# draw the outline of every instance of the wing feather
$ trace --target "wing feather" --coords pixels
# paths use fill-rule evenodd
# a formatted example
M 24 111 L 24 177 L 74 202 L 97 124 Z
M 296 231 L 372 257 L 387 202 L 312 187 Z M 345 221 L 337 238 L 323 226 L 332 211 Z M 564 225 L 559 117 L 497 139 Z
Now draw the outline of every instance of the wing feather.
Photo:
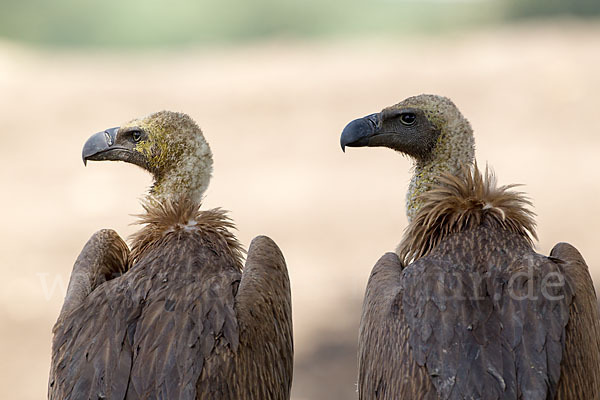
M 499 265 L 481 269 L 477 265 L 465 266 L 460 262 L 428 257 L 422 258 L 405 269 L 403 280 L 405 319 L 410 331 L 409 340 L 418 365 L 425 367 L 441 399 L 483 398 L 488 399 L 546 399 L 556 392 L 565 337 L 564 330 L 568 320 L 565 311 L 569 308 L 571 297 L 568 286 L 564 286 L 554 295 L 561 300 L 553 300 L 543 295 L 544 277 L 551 273 L 561 273 L 555 264 L 540 255 L 530 255 L 513 265 Z M 435 326 L 434 334 L 429 334 L 430 326 Z
M 129 249 L 126 244 L 114 230 L 108 229 L 103 229 L 93 234 L 87 242 L 78 257 L 73 267 L 64 302 L 59 317 L 68 313 L 81 304 L 84 299 L 97 287 L 104 282 L 119 276 L 126 272 L 128 268 L 128 263 Z
M 238 382 L 242 387 L 246 387 L 259 391 L 261 387 L 272 392 L 267 393 L 259 392 L 255 393 L 249 398 L 274 399 L 289 399 L 292 378 L 293 362 L 292 313 L 290 286 L 285 259 L 277 245 L 267 236 L 258 236 L 250 244 L 248 255 L 236 298 L 235 306 L 240 332 L 240 351 L 238 357 L 238 369 L 249 372 L 238 377 L 242 379 L 248 379 L 248 382 Z M 257 382 L 265 382 L 259 386 Z
M 112 398 L 124 398 L 127 390 L 133 350 L 131 341 L 127 333 L 127 325 L 135 322 L 141 311 L 140 307 L 129 307 L 125 304 L 111 304 L 114 298 L 110 294 L 119 291 L 120 279 L 114 279 L 101 285 L 88 296 L 82 305 L 75 309 L 55 326 L 49 395 L 49 399 Z
M 239 270 L 192 236 L 181 238 L 172 236 L 168 239 L 180 245 L 165 245 L 147 253 L 127 274 L 100 284 L 75 308 L 58 321 L 55 329 L 53 357 L 48 396 L 53 399 L 106 398 L 122 399 L 147 398 L 235 398 L 235 392 L 225 384 L 232 375 L 230 369 L 238 341 L 237 336 L 238 330 L 234 307 L 235 290 L 240 278 Z
M 455 400 L 467 398 L 492 399 L 530 399 L 565 398 L 598 398 L 598 384 L 600 380 L 598 310 L 591 280 L 582 259 L 561 263 L 533 252 L 526 242 L 517 236 L 494 236 L 494 232 L 483 229 L 468 234 L 480 237 L 455 237 L 436 252 L 421 258 L 402 270 L 401 262 L 395 254 L 389 253 L 380 259 L 373 270 L 367 286 L 359 339 L 359 395 L 361 399 L 432 398 Z M 579 382 L 564 384 L 566 365 L 580 378 L 582 368 L 593 371 L 595 386 L 585 391 L 572 392 Z M 477 242 L 480 249 L 462 245 Z M 588 352 L 583 343 L 592 343 L 592 350 Z
M 571 286 L 574 294 L 574 299 L 569 311 L 569 322 L 566 327 L 565 356 L 561 364 L 561 374 L 556 398 L 560 400 L 573 399 L 600 399 L 600 327 L 598 305 L 594 288 L 587 264 L 576 248 L 567 243 L 559 243 L 551 250 L 550 257 L 561 265 L 565 273 L 567 284 Z
M 107 288 L 115 286 L 116 278 L 128 269 L 129 248 L 114 230 L 105 229 L 97 232 L 89 239 L 75 262 L 63 306 L 53 330 L 52 358 L 50 372 L 48 394 L 49 399 L 90 398 L 97 396 L 123 396 L 126 390 L 128 378 L 118 379 L 127 370 L 126 377 L 131 363 L 127 341 L 121 341 L 113 336 L 106 336 L 114 327 L 114 321 L 107 321 L 105 317 L 113 314 L 114 309 L 100 294 Z
M 193 246 L 194 251 L 184 250 L 185 242 L 180 242 L 180 246 L 170 246 L 155 255 L 149 254 L 148 259 L 153 264 L 144 270 L 144 264 L 136 265 L 135 269 L 153 272 L 147 277 L 130 276 L 135 293 L 146 293 L 145 287 L 149 287 L 149 295 L 143 298 L 143 308 L 138 320 L 133 339 L 135 343 L 127 398 L 146 398 L 150 397 L 183 399 L 212 398 L 217 393 L 222 398 L 230 398 L 231 392 L 222 388 L 229 375 L 225 369 L 231 364 L 236 347 L 238 329 L 234 311 L 234 293 L 232 288 L 239 279 L 239 272 L 227 264 L 209 248 Z M 179 267 L 165 270 L 164 265 Z M 185 256 L 194 253 L 193 257 Z
M 409 345 L 407 325 L 403 323 L 404 315 L 402 280 L 402 265 L 397 255 L 393 253 L 386 253 L 376 264 L 371 273 L 367 286 L 359 332 L 359 348 L 358 355 L 359 369 L 358 390 L 360 399 L 384 399 L 411 398 L 436 399 L 437 396 L 425 369 L 416 363 Z M 424 324 L 422 328 L 422 335 L 431 336 L 435 326 Z M 406 298 L 409 303 L 415 299 Z

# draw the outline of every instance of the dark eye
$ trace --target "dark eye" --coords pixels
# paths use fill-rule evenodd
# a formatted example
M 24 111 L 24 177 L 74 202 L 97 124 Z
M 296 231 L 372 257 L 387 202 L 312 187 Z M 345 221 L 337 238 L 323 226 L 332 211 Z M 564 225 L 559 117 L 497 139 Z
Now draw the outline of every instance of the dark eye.
M 400 120 L 402 124 L 409 126 L 413 125 L 416 121 L 416 115 L 413 113 L 404 113 L 400 115 Z
M 131 135 L 133 142 L 137 143 L 141 140 L 142 136 L 142 133 L 139 131 L 133 131 L 131 134 Z

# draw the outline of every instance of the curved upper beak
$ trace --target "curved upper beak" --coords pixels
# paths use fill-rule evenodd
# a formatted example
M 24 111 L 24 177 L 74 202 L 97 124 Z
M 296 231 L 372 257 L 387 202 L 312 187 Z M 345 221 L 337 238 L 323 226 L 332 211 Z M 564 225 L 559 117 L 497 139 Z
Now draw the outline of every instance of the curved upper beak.
M 85 166 L 88 160 L 107 160 L 112 158 L 106 157 L 107 151 L 113 149 L 119 127 L 111 128 L 93 135 L 86 141 L 82 150 L 82 158 Z
M 378 133 L 380 128 L 380 113 L 375 113 L 352 121 L 345 127 L 341 135 L 340 142 L 342 150 L 345 152 L 345 147 L 358 147 L 367 146 L 370 138 Z

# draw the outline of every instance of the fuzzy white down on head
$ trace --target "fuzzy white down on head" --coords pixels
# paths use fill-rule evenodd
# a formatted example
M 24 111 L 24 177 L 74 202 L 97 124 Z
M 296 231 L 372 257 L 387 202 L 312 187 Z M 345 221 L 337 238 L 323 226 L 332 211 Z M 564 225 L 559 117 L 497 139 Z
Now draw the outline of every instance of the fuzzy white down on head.
M 472 165 L 474 161 L 474 141 L 473 132 L 469 122 L 460 112 L 454 103 L 448 98 L 436 95 L 420 95 L 403 100 L 395 107 L 414 107 L 423 110 L 428 119 L 440 130 L 440 134 L 429 158 L 422 160 L 414 159 L 413 173 L 407 193 L 406 201 L 407 217 L 410 222 L 420 207 L 418 196 L 426 191 L 432 184 L 436 183 L 439 176 L 443 173 L 459 174 L 463 165 Z

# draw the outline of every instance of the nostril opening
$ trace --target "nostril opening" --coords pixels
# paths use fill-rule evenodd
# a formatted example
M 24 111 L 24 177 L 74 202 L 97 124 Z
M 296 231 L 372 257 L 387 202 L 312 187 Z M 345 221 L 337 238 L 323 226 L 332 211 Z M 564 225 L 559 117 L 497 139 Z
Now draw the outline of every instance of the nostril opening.
M 373 129 L 377 128 L 379 123 L 379 119 L 377 114 L 373 114 L 375 115 L 371 115 L 368 117 L 366 119 Z
M 112 140 L 110 135 L 106 130 L 104 133 L 108 146 L 112 146 Z

